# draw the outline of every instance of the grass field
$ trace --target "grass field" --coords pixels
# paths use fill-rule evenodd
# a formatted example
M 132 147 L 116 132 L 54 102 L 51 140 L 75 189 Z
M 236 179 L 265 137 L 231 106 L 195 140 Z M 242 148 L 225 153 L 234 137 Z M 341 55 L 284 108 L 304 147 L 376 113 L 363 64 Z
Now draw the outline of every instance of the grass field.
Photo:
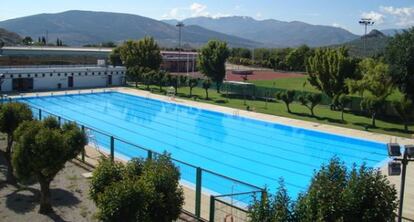
M 314 88 L 307 80 L 307 76 L 302 76 L 302 77 L 280 78 L 281 79 L 267 80 L 254 80 L 248 81 L 258 86 L 268 87 L 272 87 L 289 90 L 302 90 L 308 92 L 316 92 L 314 93 L 320 92 L 320 91 Z M 402 95 L 398 90 L 396 90 L 386 99 L 390 101 L 395 100 L 401 99 Z M 358 95 L 354 95 L 352 96 L 356 96 Z
M 291 104 L 292 113 L 288 113 L 284 103 L 274 102 L 268 102 L 256 100 L 246 100 L 246 105 L 244 105 L 244 100 L 241 98 L 228 98 L 223 95 L 218 93 L 214 90 L 209 90 L 209 100 L 205 100 L 205 93 L 204 89 L 195 87 L 193 90 L 193 98 L 189 98 L 189 87 L 183 87 L 178 89 L 178 97 L 185 99 L 194 100 L 207 103 L 245 110 L 247 105 L 252 108 L 257 112 L 303 120 L 320 123 L 333 125 L 367 131 L 392 135 L 406 137 L 412 137 L 413 131 L 407 132 L 403 132 L 403 125 L 398 120 L 392 121 L 385 121 L 377 118 L 377 128 L 370 128 L 371 118 L 362 115 L 358 115 L 351 113 L 345 113 L 345 122 L 341 122 L 341 113 L 338 111 L 332 111 L 326 106 L 317 106 L 315 109 L 315 113 L 316 117 L 311 117 L 307 108 L 297 103 Z M 164 92 L 160 92 L 157 86 L 151 86 L 151 92 L 159 94 L 165 94 Z M 139 88 L 145 91 L 145 87 L 141 85 Z M 410 125 L 411 129 L 414 126 Z

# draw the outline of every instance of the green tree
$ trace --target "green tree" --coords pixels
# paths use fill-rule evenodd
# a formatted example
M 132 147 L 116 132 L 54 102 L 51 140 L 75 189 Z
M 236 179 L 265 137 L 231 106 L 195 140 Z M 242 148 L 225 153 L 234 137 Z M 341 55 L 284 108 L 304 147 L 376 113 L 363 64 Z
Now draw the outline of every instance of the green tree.
M 366 111 L 371 117 L 371 123 L 372 127 L 376 127 L 376 118 L 378 113 L 380 112 L 384 105 L 385 101 L 385 99 L 383 98 L 379 98 L 371 96 L 367 96 L 362 99 L 361 104 L 360 104 L 362 109 Z
M 77 125 L 72 123 L 67 123 L 60 127 L 56 119 L 52 117 L 48 117 L 42 121 L 27 121 L 21 124 L 15 132 L 16 140 L 16 146 L 13 154 L 12 163 L 16 170 L 17 177 L 22 180 L 36 179 L 40 185 L 41 192 L 39 213 L 46 214 L 53 211 L 50 199 L 50 184 L 58 172 L 64 167 L 66 162 L 76 157 L 82 150 L 87 143 L 87 139 L 85 135 Z
M 146 37 L 138 41 L 134 41 L 130 40 L 119 46 L 119 54 L 123 64 L 127 67 L 127 78 L 135 82 L 136 87 L 138 85 L 138 81 L 142 78 L 142 74 L 152 71 L 158 71 L 162 62 L 162 58 L 159 47 L 154 39 L 150 37 Z M 117 62 L 117 49 L 114 49 L 114 57 L 113 62 Z
M 364 98 L 361 102 L 361 108 L 367 111 L 371 115 L 372 121 L 372 126 L 376 127 L 375 123 L 376 117 L 381 110 L 385 103 L 388 96 L 392 93 L 393 89 L 393 83 L 391 78 L 389 74 L 389 70 L 388 65 L 370 58 L 366 58 L 359 63 L 358 68 L 362 76 L 361 80 L 347 80 L 347 84 L 349 88 L 351 93 L 358 93 Z
M 163 89 L 162 88 L 166 81 L 166 76 L 168 75 L 166 71 L 161 70 L 157 72 L 156 72 L 154 76 L 153 75 L 154 82 L 159 86 L 159 90 L 161 93 Z
M 308 58 L 306 66 L 307 73 L 309 74 L 308 79 L 309 83 L 317 89 L 327 94 L 331 98 L 333 98 L 348 91 L 345 82 L 346 78 L 352 78 L 355 76 L 355 72 L 356 64 L 354 60 L 348 56 L 348 52 L 345 48 L 335 49 L 325 48 L 327 49 L 317 49 L 314 55 Z
M 112 51 L 109 55 L 109 60 L 111 65 L 116 66 L 121 66 L 122 64 L 121 56 L 120 51 L 120 47 L 117 47 L 112 50 Z
M 397 206 L 396 189 L 378 169 L 368 168 L 364 164 L 358 168 L 354 166 L 351 171 L 348 171 L 345 165 L 337 157 L 333 157 L 328 165 L 323 165 L 321 169 L 315 174 L 307 191 L 307 192 L 300 194 L 297 201 L 294 209 L 295 219 L 298 221 L 342 221 L 346 222 L 361 221 L 391 221 L 395 219 L 395 210 Z
M 265 201 L 261 200 L 254 199 L 253 203 L 249 207 L 248 215 L 249 217 L 249 221 L 254 222 L 285 222 L 294 221 L 293 214 L 293 207 L 292 202 L 289 196 L 283 179 L 281 177 L 278 182 L 280 187 L 278 187 L 275 195 L 269 195 Z
M 311 116 L 315 117 L 314 113 L 314 109 L 322 100 L 322 95 L 318 93 L 319 94 L 311 93 L 304 93 L 298 96 L 298 98 L 301 104 L 308 108 L 310 110 Z
M 267 197 L 264 201 L 262 200 L 256 198 L 258 197 L 254 197 L 254 199 L 253 203 L 249 206 L 248 213 L 249 221 L 252 222 L 272 222 L 273 211 L 272 208 L 272 200 L 268 198 Z
M 209 79 L 205 79 L 202 84 L 202 86 L 205 91 L 206 96 L 206 100 L 210 99 L 209 98 L 209 96 L 208 91 L 211 86 L 211 80 Z
M 131 81 L 135 83 L 135 86 L 137 89 L 139 81 L 142 79 L 143 68 L 137 66 L 133 66 L 131 67 L 127 67 L 126 72 L 126 77 L 128 81 Z
M 205 46 L 201 48 L 197 61 L 198 61 L 199 70 L 207 77 L 216 83 L 217 92 L 220 93 L 220 87 L 225 77 L 226 71 L 225 63 L 230 53 L 228 48 L 227 43 L 216 40 L 210 40 Z
M 154 77 L 158 71 L 151 70 L 145 69 L 144 69 L 142 74 L 141 77 L 142 82 L 146 85 L 146 89 L 149 90 L 150 90 L 150 86 L 154 81 Z
M 295 91 L 293 90 L 289 90 L 287 91 L 280 91 L 276 93 L 276 99 L 279 100 L 283 101 L 285 103 L 288 113 L 291 113 L 290 106 L 290 104 L 294 101 L 295 97 Z
M 274 211 L 273 217 L 275 222 L 288 222 L 293 220 L 293 215 L 292 202 L 289 196 L 283 179 L 279 179 L 279 186 L 275 196 L 274 197 L 272 206 L 272 210 Z
M 414 110 L 414 106 L 412 101 L 410 101 L 410 99 L 404 97 L 400 99 L 402 100 L 397 101 L 393 101 L 393 107 L 403 122 L 405 132 L 409 132 L 408 126 L 410 118 L 410 116 L 413 112 Z
M 286 64 L 289 68 L 290 66 L 290 70 L 301 71 L 305 71 L 306 69 L 306 62 L 307 58 L 311 55 L 311 50 L 307 45 L 303 45 L 291 51 L 286 57 Z
M 414 28 L 404 31 L 403 32 L 394 36 L 389 42 L 385 52 L 385 57 L 386 61 L 390 66 L 390 73 L 394 83 L 397 85 L 401 92 L 402 92 L 412 101 L 414 101 Z
M 98 196 L 106 190 L 104 189 L 111 184 L 116 182 L 122 180 L 122 174 L 124 171 L 124 165 L 118 162 L 114 162 L 108 158 L 101 158 L 99 161 L 98 166 L 93 172 L 90 185 L 89 194 L 92 200 L 96 203 L 98 202 Z
M 33 43 L 33 39 L 29 36 L 25 36 L 27 37 L 23 38 L 22 43 L 25 45 L 31 45 Z
M 183 196 L 183 192 L 179 184 L 180 175 L 177 167 L 171 161 L 170 156 L 165 154 L 150 160 L 133 159 L 125 165 L 118 163 L 113 163 L 108 159 L 102 159 L 92 177 L 90 193 L 91 197 L 99 207 L 98 218 L 104 221 L 157 221 L 164 222 L 176 220 L 181 212 L 181 208 L 184 201 Z
M 169 222 L 177 219 L 180 215 L 182 206 L 184 202 L 183 191 L 179 184 L 180 174 L 179 170 L 172 162 L 169 155 L 164 154 L 152 160 L 147 161 L 143 164 L 142 179 L 151 185 L 155 190 L 155 197 L 149 205 L 149 214 L 152 221 Z
M 200 82 L 200 78 L 190 78 L 188 81 L 188 85 L 190 89 L 189 96 L 192 97 L 192 91 L 194 87 L 198 86 L 199 82 Z
M 7 134 L 6 145 L 6 150 L 5 155 L 6 161 L 8 168 L 7 177 L 7 181 L 13 184 L 17 184 L 15 178 L 13 174 L 13 167 L 11 163 L 12 152 L 12 148 L 15 137 L 14 134 L 15 130 L 25 121 L 29 121 L 32 120 L 32 113 L 30 108 L 26 104 L 22 103 L 18 103 L 12 102 L 14 103 L 7 103 L 0 106 L 0 132 Z
M 344 121 L 344 111 L 347 106 L 351 103 L 352 99 L 348 96 L 344 94 L 340 94 L 339 96 L 335 96 L 333 99 L 333 105 L 338 108 L 341 112 L 341 119 L 343 123 Z
M 316 221 L 320 222 L 325 221 L 341 221 L 344 215 L 345 201 L 343 197 L 343 193 L 347 183 L 347 173 L 346 166 L 337 158 L 333 158 L 328 165 L 323 165 L 319 171 L 314 176 L 311 181 L 311 183 L 306 193 L 300 195 L 295 207 L 295 215 L 298 217 L 299 221 Z
M 389 180 L 376 169 L 368 168 L 364 165 L 363 165 L 358 169 L 354 166 L 352 170 L 349 174 L 346 188 L 343 193 L 343 197 L 345 201 L 344 222 L 363 221 L 370 221 L 383 222 L 395 220 L 395 210 L 398 205 L 396 198 L 397 193 L 395 187 L 390 184 Z
M 230 56 L 234 58 L 240 58 L 251 59 L 252 54 L 250 49 L 244 48 L 232 48 L 230 51 Z
M 186 86 L 187 86 L 188 78 L 188 77 L 184 75 L 180 75 L 179 78 L 179 87 Z
M 167 76 L 167 81 L 169 85 L 173 87 L 175 91 L 175 95 L 177 95 L 179 86 L 179 77 L 176 75 L 170 74 L 168 75 Z

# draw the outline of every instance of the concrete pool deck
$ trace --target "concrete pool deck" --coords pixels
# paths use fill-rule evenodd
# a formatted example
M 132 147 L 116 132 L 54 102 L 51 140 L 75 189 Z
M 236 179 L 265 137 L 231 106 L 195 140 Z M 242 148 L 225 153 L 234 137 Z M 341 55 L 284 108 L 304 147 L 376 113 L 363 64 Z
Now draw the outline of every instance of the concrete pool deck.
M 226 113 L 232 115 L 242 116 L 286 125 L 335 134 L 366 140 L 375 141 L 383 143 L 396 142 L 401 145 L 414 144 L 414 139 L 399 137 L 347 128 L 342 127 L 316 123 L 271 115 L 242 110 L 194 101 L 160 95 L 141 90 L 122 87 L 116 87 L 112 88 L 79 90 L 46 92 L 32 93 L 26 93 L 21 96 L 50 96 L 52 92 L 55 95 L 59 95 L 83 93 L 98 92 L 109 91 L 111 90 L 142 97 L 156 99 L 164 101 L 210 110 Z M 414 163 L 408 164 L 404 204 L 404 212 L 403 216 L 408 219 L 414 222 Z M 398 191 L 400 187 L 400 177 L 389 177 L 390 182 L 396 186 Z M 387 166 L 385 165 L 381 167 L 381 171 L 387 176 Z M 189 200 L 194 197 L 186 196 Z M 204 215 L 208 212 L 202 212 Z M 17 98 L 20 96 L 12 96 Z M 191 190 L 189 193 L 193 193 Z

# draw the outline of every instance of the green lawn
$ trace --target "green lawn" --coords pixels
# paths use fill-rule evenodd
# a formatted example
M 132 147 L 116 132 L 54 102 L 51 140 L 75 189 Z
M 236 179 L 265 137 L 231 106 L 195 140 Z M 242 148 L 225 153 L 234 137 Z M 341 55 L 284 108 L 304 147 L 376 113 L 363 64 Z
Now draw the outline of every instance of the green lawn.
M 320 91 L 314 88 L 307 80 L 307 76 L 303 76 L 301 77 L 297 77 L 283 78 L 271 80 L 254 80 L 248 81 L 258 86 L 269 87 L 273 87 L 281 89 L 292 90 L 302 90 L 308 92 L 316 92 L 314 93 L 320 92 Z M 395 90 L 388 98 L 389 101 L 401 99 L 402 95 L 398 90 Z M 356 96 L 358 95 L 353 95 Z
M 411 137 L 414 132 L 412 130 L 408 133 L 403 131 L 403 125 L 397 121 L 386 121 L 378 119 L 377 122 L 377 128 L 370 128 L 371 119 L 361 115 L 357 115 L 350 113 L 345 113 L 345 123 L 342 123 L 339 111 L 332 111 L 326 106 L 317 106 L 315 109 L 315 115 L 318 117 L 311 117 L 307 108 L 297 103 L 291 104 L 291 109 L 293 113 L 288 113 L 284 103 L 272 102 L 268 102 L 266 107 L 266 101 L 251 100 L 247 100 L 244 106 L 244 100 L 239 98 L 227 98 L 223 95 L 218 93 L 214 90 L 209 90 L 209 100 L 205 100 L 205 91 L 201 88 L 194 88 L 193 91 L 194 98 L 188 98 L 189 91 L 189 87 L 183 87 L 178 89 L 178 97 L 185 99 L 191 100 L 240 109 L 246 109 L 246 105 L 253 107 L 256 112 L 269 114 L 314 122 L 333 125 L 361 130 L 398 136 L 407 137 Z M 158 87 L 152 85 L 151 92 L 159 94 L 166 94 L 163 92 L 159 92 Z M 145 86 L 140 86 L 139 89 L 145 89 Z M 414 126 L 410 125 L 411 129 Z

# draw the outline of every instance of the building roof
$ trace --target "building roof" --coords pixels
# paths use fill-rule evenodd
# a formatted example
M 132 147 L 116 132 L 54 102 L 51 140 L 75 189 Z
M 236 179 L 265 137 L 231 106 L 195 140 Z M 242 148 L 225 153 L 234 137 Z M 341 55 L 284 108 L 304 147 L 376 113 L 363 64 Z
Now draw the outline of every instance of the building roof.
M 107 48 L 101 47 L 103 48 L 93 47 L 64 47 L 42 46 L 7 46 L 2 48 L 3 51 L 22 51 L 43 52 L 73 52 L 94 53 L 108 53 L 112 52 L 113 48 Z M 190 52 L 184 51 L 180 52 L 176 51 L 161 51 L 161 54 L 166 55 L 177 55 L 181 53 L 183 55 L 196 55 L 199 53 L 195 52 Z

